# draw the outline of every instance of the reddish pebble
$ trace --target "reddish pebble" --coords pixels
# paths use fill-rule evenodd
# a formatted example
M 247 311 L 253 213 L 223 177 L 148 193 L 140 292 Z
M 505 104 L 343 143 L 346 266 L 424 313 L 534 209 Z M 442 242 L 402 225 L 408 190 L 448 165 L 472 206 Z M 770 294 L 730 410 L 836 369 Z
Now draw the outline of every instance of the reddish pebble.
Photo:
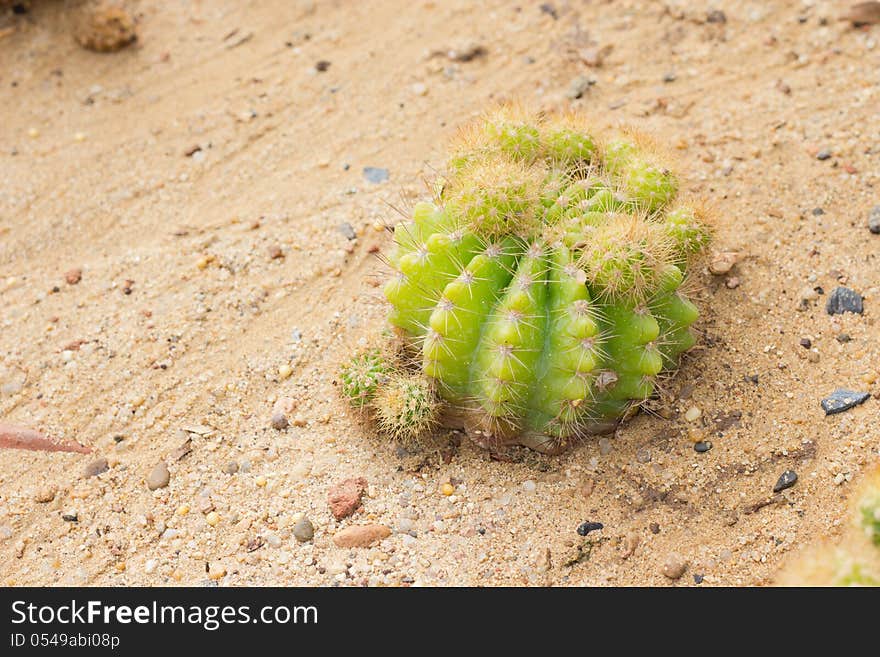
M 363 477 L 357 478 L 349 478 L 332 487 L 328 493 L 328 504 L 335 519 L 340 520 L 349 516 L 361 505 L 361 498 L 367 487 L 367 482 Z
M 64 277 L 66 281 L 69 285 L 76 285 L 81 281 L 82 277 L 82 269 L 78 268 L 74 268 L 65 273 Z

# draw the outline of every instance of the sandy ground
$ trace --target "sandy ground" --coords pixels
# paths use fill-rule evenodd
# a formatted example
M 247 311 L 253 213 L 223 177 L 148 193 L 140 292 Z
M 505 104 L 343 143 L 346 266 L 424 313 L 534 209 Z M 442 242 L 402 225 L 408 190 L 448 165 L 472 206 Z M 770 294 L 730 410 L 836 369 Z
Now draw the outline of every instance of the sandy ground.
M 0 577 L 5 585 L 295 585 L 749 585 L 770 583 L 787 557 L 822 536 L 841 534 L 851 489 L 880 450 L 877 398 L 843 414 L 825 417 L 818 401 L 838 386 L 879 394 L 880 237 L 866 230 L 867 212 L 880 202 L 880 27 L 856 29 L 838 19 L 848 2 L 550 2 L 443 2 L 221 1 L 131 2 L 139 21 L 139 44 L 115 54 L 91 54 L 75 44 L 64 2 L 38 2 L 28 15 L 3 19 L 0 62 L 0 419 L 89 445 L 95 454 L 4 452 L 0 466 Z M 664 399 L 612 435 L 553 458 L 518 449 L 493 458 L 458 436 L 444 436 L 420 453 L 408 453 L 374 436 L 336 396 L 335 368 L 354 348 L 379 341 L 386 309 L 377 286 L 386 274 L 374 251 L 391 243 L 383 227 L 425 195 L 425 180 L 442 165 L 444 139 L 488 104 L 509 97 L 544 107 L 583 107 L 607 123 L 628 122 L 653 131 L 678 149 L 692 190 L 712 198 L 721 213 L 716 248 L 743 251 L 730 288 L 725 277 L 698 276 L 702 339 Z M 369 482 L 360 512 L 339 522 L 329 513 L 327 490 L 349 476 Z M 865 296 L 865 314 L 830 317 L 809 290 L 845 284 Z M 340 528 L 373 522 L 395 531 L 374 547 L 341 549 L 331 539 Z M 168 463 L 171 485 L 151 492 L 144 480 L 161 459 Z M 786 469 L 798 472 L 798 483 L 774 498 L 771 488 Z M 314 526 L 314 540 L 300 544 L 292 530 L 304 514 Z M 280 431 L 269 426 L 274 407 L 289 407 L 290 428 Z M 364 167 L 387 167 L 391 179 L 374 185 L 363 176 Z M 670 557 L 687 568 L 678 580 L 663 575 Z M 110 469 L 89 478 L 86 466 L 103 456 Z M 583 539 L 575 530 L 585 520 L 605 527 Z M 81 282 L 68 284 L 64 273 L 81 267 Z M 458 61 L 471 43 L 486 53 Z M 692 449 L 699 438 L 714 444 L 705 454 Z M 723 3 L 727 22 L 706 17 Z M 683 416 L 693 406 L 702 412 L 692 423 Z

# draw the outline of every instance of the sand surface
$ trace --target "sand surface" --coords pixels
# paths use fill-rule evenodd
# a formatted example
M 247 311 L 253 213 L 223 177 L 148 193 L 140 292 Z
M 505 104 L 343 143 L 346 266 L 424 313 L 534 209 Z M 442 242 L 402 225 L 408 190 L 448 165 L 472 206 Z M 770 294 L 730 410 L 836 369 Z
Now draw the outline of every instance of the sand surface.
M 30 13 L 0 21 L 0 419 L 92 446 L 93 455 L 4 451 L 0 463 L 0 584 L 39 585 L 749 585 L 770 583 L 787 558 L 819 537 L 840 535 L 851 489 L 880 452 L 879 400 L 826 418 L 818 401 L 838 386 L 880 394 L 880 238 L 866 229 L 868 211 L 880 202 L 880 26 L 856 29 L 838 19 L 848 2 L 800 2 L 542 2 L 142 1 L 129 3 L 138 19 L 139 42 L 113 55 L 88 52 L 75 43 L 64 2 L 36 2 Z M 604 123 L 632 122 L 674 145 L 688 178 L 687 188 L 712 199 L 720 215 L 715 249 L 743 252 L 729 276 L 696 275 L 701 340 L 661 400 L 607 438 L 591 440 L 559 458 L 517 449 L 494 457 L 455 435 L 411 454 L 375 436 L 337 396 L 336 368 L 354 349 L 380 341 L 386 307 L 378 286 L 387 274 L 375 251 L 391 246 L 385 227 L 427 194 L 425 183 L 442 166 L 444 142 L 460 124 L 501 99 L 520 99 L 542 108 L 584 108 Z M 350 476 L 367 479 L 362 506 L 352 517 L 335 521 L 327 502 L 329 488 Z M 394 532 L 370 548 L 339 548 L 331 539 L 341 528 L 372 522 Z M 842 283 L 864 295 L 865 313 L 830 317 L 823 308 L 829 292 Z M 144 481 L 160 460 L 170 471 L 170 485 L 152 492 Z M 798 483 L 774 497 L 771 489 L 786 469 L 798 473 Z M 293 529 L 304 515 L 314 526 L 314 539 L 300 544 Z M 364 167 L 387 168 L 389 180 L 376 184 L 364 178 Z M 289 429 L 272 428 L 273 408 L 288 413 Z M 582 538 L 575 530 L 587 520 L 605 527 Z M 108 470 L 88 477 L 86 468 L 103 457 Z M 81 268 L 81 281 L 70 285 L 64 275 Z M 701 438 L 714 446 L 704 454 L 692 447 Z M 707 12 L 726 3 L 725 22 Z

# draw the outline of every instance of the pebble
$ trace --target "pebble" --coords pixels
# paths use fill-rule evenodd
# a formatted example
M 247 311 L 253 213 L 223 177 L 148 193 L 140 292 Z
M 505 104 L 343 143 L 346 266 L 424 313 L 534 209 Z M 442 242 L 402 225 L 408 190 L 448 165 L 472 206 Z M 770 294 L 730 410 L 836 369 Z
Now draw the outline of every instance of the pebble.
M 278 369 L 278 375 L 281 380 L 286 380 L 292 375 L 293 371 L 292 367 L 288 364 L 282 364 Z
M 11 538 L 13 534 L 13 531 L 11 527 L 7 525 L 2 525 L 0 528 L 0 540 L 7 540 Z
M 147 477 L 146 482 L 149 490 L 153 491 L 167 486 L 170 480 L 170 473 L 164 461 L 160 461 L 153 469 Z
M 310 520 L 306 517 L 303 517 L 295 523 L 292 532 L 297 541 L 301 543 L 304 543 L 312 540 L 314 536 L 314 527 Z
M 152 574 L 156 569 L 158 563 L 156 559 L 149 559 L 145 562 L 144 571 L 147 574 Z
M 272 416 L 270 421 L 272 428 L 280 431 L 286 429 L 289 425 L 288 420 L 284 413 L 275 412 Z
M 522 483 L 522 488 L 526 493 L 531 493 L 535 492 L 536 488 L 536 482 L 532 480 L 527 480 Z
M 673 72 L 667 72 L 667 73 L 663 75 L 662 81 L 665 83 L 669 83 L 674 82 L 677 78 L 676 74 Z
M 336 533 L 333 538 L 334 544 L 341 548 L 367 547 L 385 538 L 391 534 L 391 529 L 386 526 L 377 524 L 361 525 L 348 527 Z
M 109 467 L 107 459 L 102 457 L 94 460 L 87 465 L 84 470 L 83 475 L 84 478 L 90 478 L 101 474 L 107 471 Z
M 208 525 L 213 527 L 217 525 L 220 521 L 220 517 L 218 513 L 212 511 L 205 516 L 205 520 Z
M 411 89 L 413 94 L 417 96 L 424 96 L 428 94 L 428 87 L 423 83 L 419 82 L 412 85 Z
M 843 412 L 863 403 L 870 398 L 870 393 L 853 391 L 842 388 L 838 388 L 829 396 L 821 400 L 821 405 L 826 415 L 831 415 Z
M 712 443 L 708 441 L 701 441 L 694 444 L 694 450 L 699 453 L 704 453 L 709 451 L 712 447 Z
M 78 268 L 75 268 L 68 271 L 64 274 L 65 281 L 70 285 L 76 285 L 81 281 L 82 277 L 82 269 Z
M 868 216 L 868 227 L 870 232 L 874 234 L 880 234 L 880 205 L 876 205 L 870 212 Z
M 686 412 L 684 418 L 689 422 L 693 422 L 700 418 L 702 413 L 701 409 L 696 406 L 691 406 Z
M 802 302 L 808 302 L 817 300 L 819 298 L 819 294 L 813 286 L 806 286 L 801 290 L 800 294 L 800 298 Z
M 78 513 L 75 511 L 67 511 L 62 514 L 62 519 L 67 522 L 78 522 Z
M 582 98 L 584 95 L 595 82 L 594 80 L 586 76 L 581 75 L 576 77 L 570 84 L 565 94 L 566 97 L 573 100 Z
M 280 259 L 284 257 L 283 251 L 280 245 L 275 244 L 268 247 L 267 252 L 270 259 Z
M 649 530 L 650 530 L 652 534 L 656 535 L 660 533 L 660 527 L 659 523 L 653 522 L 649 524 Z
M 829 315 L 840 314 L 847 312 L 862 314 L 864 309 L 862 296 L 858 293 L 846 287 L 840 286 L 835 289 L 830 295 L 826 303 L 826 311 Z
M 723 24 L 727 22 L 726 15 L 722 10 L 714 9 L 707 12 L 707 23 L 714 23 Z
M 687 568 L 688 564 L 681 556 L 676 553 L 672 553 L 667 556 L 662 568 L 662 574 L 666 577 L 673 580 L 677 580 L 683 575 Z
M 371 167 L 363 167 L 363 177 L 369 182 L 373 184 L 379 184 L 389 180 L 389 172 L 387 168 Z
M 798 481 L 798 475 L 792 470 L 788 470 L 782 473 L 773 488 L 773 492 L 776 493 L 780 492 L 793 486 Z
M 646 448 L 639 448 L 636 453 L 636 458 L 637 462 L 644 464 L 651 462 L 652 456 L 650 450 Z
M 603 523 L 587 521 L 577 527 L 577 533 L 581 536 L 587 536 L 590 532 L 604 529 Z
M 223 469 L 223 472 L 230 475 L 233 475 L 237 473 L 239 469 L 238 463 L 234 461 L 231 461 L 225 465 Z
M 225 567 L 221 565 L 211 565 L 209 569 L 208 575 L 211 580 L 217 580 L 221 579 L 225 576 L 227 572 Z
M 328 492 L 328 504 L 333 515 L 336 520 L 340 520 L 349 516 L 361 505 L 361 498 L 367 487 L 367 481 L 362 477 L 356 478 L 349 478 L 333 486 Z
M 612 452 L 613 448 L 611 441 L 607 438 L 604 437 L 599 439 L 599 445 L 598 443 L 599 451 L 600 455 L 606 456 Z
M 277 534 L 273 533 L 269 533 L 264 536 L 266 543 L 272 548 L 279 548 L 282 544 L 282 540 Z
M 347 222 L 343 222 L 338 225 L 339 230 L 346 239 L 350 240 L 354 240 L 357 238 L 357 234 L 351 224 Z
M 827 149 L 823 149 L 817 153 L 816 158 L 821 161 L 829 159 L 832 157 L 831 151 Z
M 450 496 L 454 493 L 455 489 L 453 485 L 448 482 L 444 482 L 440 488 L 440 492 L 445 496 Z
M 719 252 L 713 254 L 709 265 L 710 272 L 714 275 L 722 275 L 727 274 L 740 259 L 740 253 L 729 251 L 727 252 Z
M 56 488 L 53 486 L 43 486 L 36 491 L 35 497 L 35 501 L 39 503 L 46 503 L 50 502 L 55 498 L 56 492 Z

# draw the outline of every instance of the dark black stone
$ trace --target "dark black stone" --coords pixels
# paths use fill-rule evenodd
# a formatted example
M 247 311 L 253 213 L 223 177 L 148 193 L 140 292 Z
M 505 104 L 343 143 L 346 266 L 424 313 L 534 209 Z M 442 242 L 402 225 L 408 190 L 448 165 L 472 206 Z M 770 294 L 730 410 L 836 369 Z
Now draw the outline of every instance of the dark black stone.
M 78 515 L 76 514 L 63 514 L 62 517 L 63 520 L 69 522 L 77 522 L 78 520 Z
M 649 526 L 651 533 L 656 535 L 660 533 L 660 526 L 657 522 L 652 522 Z
M 851 341 L 852 339 L 850 335 L 846 333 L 842 333 L 836 336 L 836 340 L 841 343 L 847 343 Z
M 776 493 L 791 487 L 795 484 L 798 479 L 797 473 L 791 470 L 787 470 L 780 476 L 773 488 L 773 492 Z
M 331 62 L 324 60 L 319 60 L 315 65 L 315 69 L 319 72 L 325 72 L 331 67 Z
M 853 391 L 841 388 L 835 390 L 832 394 L 821 401 L 821 405 L 827 416 L 843 412 L 863 403 L 870 398 L 870 393 Z
M 597 522 L 589 522 L 589 521 L 581 524 L 577 529 L 577 533 L 582 536 L 585 536 L 592 531 L 600 530 L 604 528 L 604 524 Z
M 826 311 L 829 315 L 840 314 L 847 312 L 862 314 L 864 309 L 862 296 L 858 293 L 846 287 L 839 286 L 830 294 L 826 303 Z
M 820 207 L 819 207 L 812 209 L 812 213 L 815 217 L 816 216 L 824 215 L 825 214 L 824 210 Z
M 555 20 L 559 19 L 558 18 L 558 14 L 556 8 L 550 3 L 544 3 L 540 5 L 540 11 L 550 16 Z
M 699 453 L 704 453 L 709 451 L 712 447 L 712 443 L 708 441 L 701 441 L 694 444 L 694 450 Z
M 693 577 L 695 583 L 697 584 L 701 584 L 704 580 L 704 576 L 700 574 L 694 574 Z

